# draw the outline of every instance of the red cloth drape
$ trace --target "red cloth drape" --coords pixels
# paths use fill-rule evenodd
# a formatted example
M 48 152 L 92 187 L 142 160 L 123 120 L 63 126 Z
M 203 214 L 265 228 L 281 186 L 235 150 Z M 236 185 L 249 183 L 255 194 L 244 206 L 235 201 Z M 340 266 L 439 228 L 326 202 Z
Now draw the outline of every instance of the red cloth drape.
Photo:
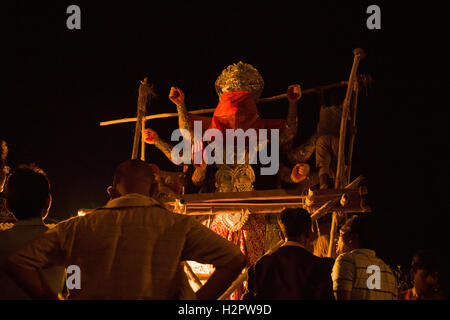
M 258 112 L 256 104 L 253 98 L 248 91 L 235 91 L 223 93 L 219 102 L 215 110 L 212 118 L 194 115 L 189 115 L 192 126 L 194 121 L 202 121 L 202 126 L 203 132 L 210 128 L 215 128 L 219 130 L 225 135 L 227 129 L 241 129 L 245 131 L 250 128 L 257 130 L 260 129 L 281 129 L 285 121 L 284 119 L 264 119 L 260 118 Z

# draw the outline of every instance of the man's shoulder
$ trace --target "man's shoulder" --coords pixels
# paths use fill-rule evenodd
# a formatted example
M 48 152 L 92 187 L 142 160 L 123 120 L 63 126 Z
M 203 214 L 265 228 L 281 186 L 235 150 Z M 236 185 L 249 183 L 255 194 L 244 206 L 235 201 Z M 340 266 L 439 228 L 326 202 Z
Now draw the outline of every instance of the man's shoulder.
M 355 253 L 353 252 L 345 252 L 347 253 L 343 253 L 337 256 L 336 261 L 345 260 L 343 261 L 347 260 L 350 261 L 354 261 L 355 257 Z
M 150 221 L 158 221 L 158 223 L 184 225 L 190 227 L 197 222 L 192 216 L 175 213 L 169 211 L 161 205 L 154 203 L 150 203 L 145 205 L 123 208 L 112 208 L 104 207 L 96 209 L 90 214 L 84 217 L 95 219 L 119 219 L 120 221 L 132 223 L 140 221 L 147 223 L 153 223 Z
M 302 247 L 298 246 L 282 246 L 274 251 L 268 254 L 262 256 L 257 262 L 261 264 L 267 263 L 271 263 L 272 261 L 276 261 L 282 258 L 286 257 L 292 260 L 296 257 L 300 260 L 305 261 L 316 262 L 320 259 Z
M 351 252 L 341 253 L 337 258 L 334 264 L 336 266 L 347 266 L 354 265 L 356 264 L 355 259 L 355 254 Z

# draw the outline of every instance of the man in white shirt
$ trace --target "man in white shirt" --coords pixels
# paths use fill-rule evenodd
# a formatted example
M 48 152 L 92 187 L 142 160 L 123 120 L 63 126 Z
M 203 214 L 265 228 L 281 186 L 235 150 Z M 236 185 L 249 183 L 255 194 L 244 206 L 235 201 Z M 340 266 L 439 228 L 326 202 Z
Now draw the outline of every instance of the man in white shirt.
M 228 287 L 246 265 L 246 259 L 237 246 L 217 235 L 191 217 L 168 212 L 155 200 L 148 195 L 153 194 L 154 173 L 150 165 L 140 160 L 127 160 L 117 167 L 112 188 L 107 188 L 112 199 L 104 206 L 83 217 L 76 217 L 62 222 L 32 243 L 15 254 L 9 261 L 8 270 L 34 298 L 55 298 L 37 275 L 37 270 L 51 265 L 78 266 L 80 273 L 80 288 L 71 288 L 69 298 L 76 299 L 217 299 Z M 206 283 L 195 294 L 190 288 L 181 263 L 187 259 L 214 265 L 215 271 Z
M 351 218 L 342 226 L 336 250 L 339 255 L 335 262 L 332 273 L 333 285 L 333 290 L 337 300 L 397 300 L 398 294 L 397 281 L 391 269 L 380 258 L 376 257 L 375 251 L 370 249 L 370 234 L 369 232 L 372 227 L 369 216 L 358 216 L 356 215 Z

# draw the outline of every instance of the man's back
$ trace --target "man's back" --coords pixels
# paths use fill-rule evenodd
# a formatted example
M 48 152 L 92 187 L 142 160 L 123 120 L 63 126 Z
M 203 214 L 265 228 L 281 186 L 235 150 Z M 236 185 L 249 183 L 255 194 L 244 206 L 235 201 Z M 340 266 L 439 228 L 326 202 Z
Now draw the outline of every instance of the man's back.
M 6 260 L 9 256 L 28 243 L 43 234 L 48 229 L 42 222 L 41 218 L 36 218 L 17 221 L 11 229 L 0 231 L 0 266 L 4 264 Z M 0 299 L 29 299 L 28 295 L 23 292 L 6 274 L 0 271 Z M 44 276 L 53 290 L 57 293 L 62 291 L 65 272 L 64 267 L 53 267 L 41 271 Z
M 188 285 L 186 277 L 180 264 L 181 260 L 194 260 L 204 263 L 214 263 L 218 265 L 226 265 L 234 254 L 240 254 L 239 250 L 190 217 L 170 213 L 158 206 L 155 200 L 138 194 L 130 194 L 110 201 L 106 206 L 83 217 L 73 218 L 59 224 L 31 246 L 14 257 L 12 261 L 20 265 L 40 268 L 45 265 L 47 257 L 54 257 L 52 263 L 79 266 L 81 274 L 81 289 L 72 289 L 70 298 L 77 299 L 180 299 L 180 291 Z M 196 298 L 190 289 L 190 295 L 184 298 Z M 31 256 L 36 259 L 35 263 L 29 261 Z
M 334 291 L 342 290 L 347 291 L 351 291 L 351 300 L 396 300 L 398 292 L 396 279 L 391 269 L 379 258 L 375 256 L 375 251 L 367 249 L 356 249 L 350 252 L 342 254 L 336 259 L 332 274 Z M 380 288 L 369 288 L 367 281 L 374 271 L 368 270 L 368 266 L 376 266 L 380 268 Z
M 332 265 L 325 260 L 317 257 L 310 253 L 305 249 L 299 246 L 283 246 L 271 254 L 264 256 L 253 266 L 249 269 L 249 295 L 245 297 L 251 299 L 263 300 L 280 299 L 278 300 L 325 299 L 333 299 L 332 293 L 331 270 Z

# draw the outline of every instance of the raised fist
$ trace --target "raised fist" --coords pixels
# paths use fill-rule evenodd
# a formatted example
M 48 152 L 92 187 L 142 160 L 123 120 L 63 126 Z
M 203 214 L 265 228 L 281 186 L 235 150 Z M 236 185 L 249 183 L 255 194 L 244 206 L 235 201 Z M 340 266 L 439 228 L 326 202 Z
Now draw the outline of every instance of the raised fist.
M 291 175 L 291 180 L 296 183 L 299 183 L 306 179 L 309 176 L 310 172 L 310 168 L 308 164 L 304 163 L 297 163 L 292 170 Z
M 287 93 L 288 100 L 291 102 L 296 102 L 300 99 L 302 94 L 300 85 L 296 84 L 292 85 L 291 84 L 288 88 Z
M 151 144 L 155 144 L 156 142 L 159 138 L 158 134 L 154 130 L 150 129 L 145 129 L 144 132 L 144 139 L 145 143 Z
M 184 100 L 185 98 L 184 94 L 182 90 L 176 87 L 171 87 L 169 95 L 169 99 L 174 103 L 177 105 L 181 105 L 184 104 Z

